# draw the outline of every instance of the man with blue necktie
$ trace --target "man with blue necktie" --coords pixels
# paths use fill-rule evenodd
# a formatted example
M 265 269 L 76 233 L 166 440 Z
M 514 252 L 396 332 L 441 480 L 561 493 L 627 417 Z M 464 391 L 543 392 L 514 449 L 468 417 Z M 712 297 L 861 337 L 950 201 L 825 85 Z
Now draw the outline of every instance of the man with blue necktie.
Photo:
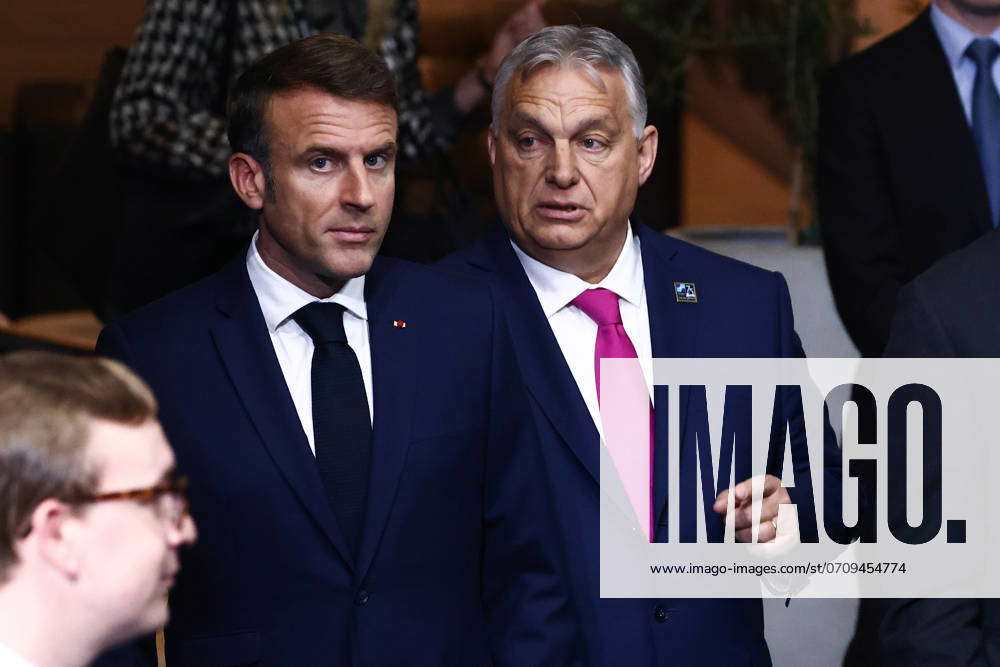
M 819 211 L 830 282 L 841 318 L 863 356 L 879 357 L 885 347 L 899 289 L 945 255 L 970 243 L 1000 223 L 1000 95 L 1000 0 L 936 0 L 916 20 L 898 32 L 836 66 L 825 80 L 821 101 L 818 176 Z

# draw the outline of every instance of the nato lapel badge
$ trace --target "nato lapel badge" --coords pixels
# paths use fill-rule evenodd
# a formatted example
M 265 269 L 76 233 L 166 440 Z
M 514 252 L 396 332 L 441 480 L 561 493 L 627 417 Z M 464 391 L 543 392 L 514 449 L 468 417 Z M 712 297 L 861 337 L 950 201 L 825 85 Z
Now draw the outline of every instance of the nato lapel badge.
M 675 298 L 678 303 L 697 303 L 698 301 L 695 284 L 691 282 L 673 282 L 674 288 Z

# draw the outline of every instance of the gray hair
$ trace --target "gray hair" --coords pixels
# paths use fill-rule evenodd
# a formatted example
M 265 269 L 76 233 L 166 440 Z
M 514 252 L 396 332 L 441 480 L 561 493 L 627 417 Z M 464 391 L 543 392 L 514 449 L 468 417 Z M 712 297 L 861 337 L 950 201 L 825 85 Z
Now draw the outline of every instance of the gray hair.
M 502 63 L 495 78 L 491 109 L 493 131 L 496 132 L 510 82 L 516 73 L 526 76 L 539 67 L 547 65 L 582 67 L 596 81 L 601 82 L 597 67 L 610 67 L 620 72 L 624 80 L 630 114 L 633 120 L 635 137 L 640 138 L 646 123 L 647 103 L 641 70 L 631 49 L 611 32 L 598 27 L 562 25 L 547 27 L 535 33 L 523 41 L 509 53 Z

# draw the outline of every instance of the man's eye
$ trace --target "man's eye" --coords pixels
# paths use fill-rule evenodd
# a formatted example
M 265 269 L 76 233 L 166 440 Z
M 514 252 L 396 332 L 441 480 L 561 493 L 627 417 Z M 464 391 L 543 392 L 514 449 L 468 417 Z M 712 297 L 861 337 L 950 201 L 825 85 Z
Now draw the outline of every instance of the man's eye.
M 366 166 L 373 168 L 380 168 L 386 165 L 386 160 L 385 156 L 378 154 L 367 156 L 364 161 Z
M 591 138 L 586 138 L 582 140 L 581 145 L 587 150 L 595 151 L 604 148 L 605 144 L 597 139 Z
M 534 147 L 536 143 L 536 138 L 529 136 L 525 136 L 517 138 L 517 144 L 519 148 L 525 149 L 529 149 Z
M 327 170 L 331 166 L 331 162 L 329 158 L 325 157 L 318 157 L 313 159 L 310 163 L 312 167 L 318 170 L 323 171 Z

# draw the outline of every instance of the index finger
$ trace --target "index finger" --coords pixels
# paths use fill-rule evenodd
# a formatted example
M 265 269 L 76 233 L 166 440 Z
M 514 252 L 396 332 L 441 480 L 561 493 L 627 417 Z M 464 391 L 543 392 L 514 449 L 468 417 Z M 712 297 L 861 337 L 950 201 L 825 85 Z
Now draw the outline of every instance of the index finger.
M 781 488 L 781 480 L 777 477 L 770 474 L 764 475 L 764 483 L 763 496 L 766 497 L 771 495 Z
M 730 490 L 728 488 L 719 493 L 713 505 L 713 510 L 717 513 L 723 513 L 726 511 Z

